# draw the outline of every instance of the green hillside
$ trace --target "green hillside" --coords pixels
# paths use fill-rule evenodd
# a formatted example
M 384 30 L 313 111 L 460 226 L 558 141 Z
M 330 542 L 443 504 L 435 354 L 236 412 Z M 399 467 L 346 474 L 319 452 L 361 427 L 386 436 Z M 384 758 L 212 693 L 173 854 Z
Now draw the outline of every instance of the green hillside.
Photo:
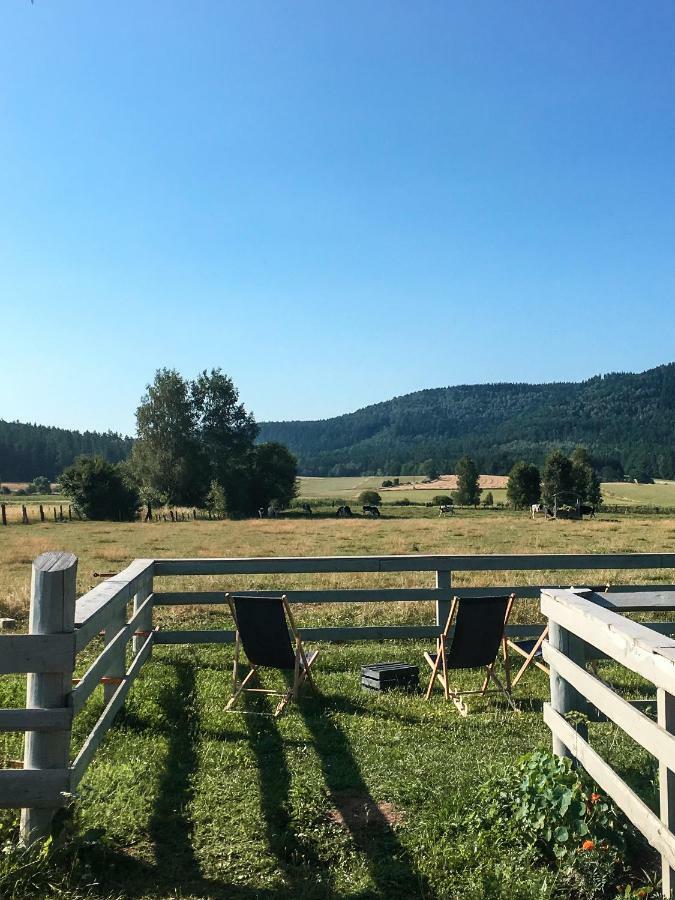
M 621 481 L 624 471 L 631 474 L 646 472 L 656 477 L 675 478 L 675 362 L 638 374 L 608 374 L 577 383 L 468 385 L 425 390 L 402 396 L 338 417 L 316 421 L 267 422 L 261 425 L 260 440 L 275 440 L 286 444 L 299 458 L 301 471 L 306 475 L 351 476 L 378 473 L 413 475 L 423 470 L 425 462 L 443 472 L 453 471 L 457 458 L 467 451 L 475 458 L 481 473 L 506 473 L 517 458 L 540 463 L 554 446 L 568 451 L 581 443 L 591 451 L 603 481 Z

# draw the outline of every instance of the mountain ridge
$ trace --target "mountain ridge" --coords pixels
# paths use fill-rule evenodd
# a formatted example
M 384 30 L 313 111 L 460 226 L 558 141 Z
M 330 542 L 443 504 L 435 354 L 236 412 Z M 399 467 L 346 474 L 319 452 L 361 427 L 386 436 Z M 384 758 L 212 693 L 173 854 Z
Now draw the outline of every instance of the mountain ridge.
M 457 459 L 466 452 L 474 456 L 482 472 L 504 474 L 518 458 L 540 463 L 552 448 L 570 449 L 583 443 L 595 457 L 598 468 L 612 469 L 617 478 L 624 469 L 644 471 L 665 478 L 675 477 L 675 362 L 636 373 L 616 372 L 597 375 L 580 382 L 501 382 L 422 389 L 327 419 L 261 423 L 260 440 L 277 440 L 286 444 L 298 457 L 304 475 L 418 474 L 424 467 L 451 472 Z

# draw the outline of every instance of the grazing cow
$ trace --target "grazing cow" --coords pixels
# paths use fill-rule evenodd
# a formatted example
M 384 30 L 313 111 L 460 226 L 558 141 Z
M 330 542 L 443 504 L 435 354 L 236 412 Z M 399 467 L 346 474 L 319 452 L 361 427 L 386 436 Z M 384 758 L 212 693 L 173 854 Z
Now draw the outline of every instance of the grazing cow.
M 352 511 L 348 505 L 343 505 L 337 508 L 336 517 L 352 517 Z
M 312 509 L 309 503 L 303 503 L 302 506 L 303 512 L 309 517 L 313 516 L 312 515 Z
M 454 505 L 450 504 L 439 505 L 439 517 L 446 515 L 454 515 Z
M 588 515 L 590 519 L 595 517 L 595 507 L 591 505 L 581 504 L 579 510 L 581 516 Z
M 540 503 L 535 503 L 531 505 L 531 517 L 534 519 L 538 513 L 544 512 L 544 506 Z
M 380 512 L 377 506 L 371 505 L 363 505 L 363 514 L 370 517 L 379 518 L 380 516 Z

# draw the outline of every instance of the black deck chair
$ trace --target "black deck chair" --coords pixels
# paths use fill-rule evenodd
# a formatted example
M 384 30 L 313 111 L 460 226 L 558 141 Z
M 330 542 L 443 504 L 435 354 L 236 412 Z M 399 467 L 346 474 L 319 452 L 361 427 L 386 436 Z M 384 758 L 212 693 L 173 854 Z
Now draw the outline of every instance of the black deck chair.
M 310 668 L 318 655 L 318 650 L 306 654 L 286 597 L 242 596 L 225 594 L 236 626 L 232 695 L 225 709 L 231 710 L 243 692 L 252 692 L 281 696 L 280 701 L 274 713 L 275 718 L 280 716 L 291 699 L 297 699 L 301 685 L 306 679 L 316 691 Z M 293 672 L 293 682 L 291 687 L 285 691 L 246 687 L 261 666 Z M 251 667 L 243 680 L 239 679 L 240 651 L 242 647 Z M 293 644 L 290 639 L 289 630 L 293 637 Z
M 424 653 L 425 658 L 432 671 L 425 698 L 429 700 L 436 680 L 440 683 L 446 699 L 451 699 L 462 716 L 468 715 L 468 708 L 462 697 L 475 694 L 501 693 L 513 708 L 508 660 L 504 633 L 515 597 L 513 593 L 505 596 L 486 596 L 464 599 L 454 598 L 446 624 L 437 641 L 437 650 L 435 654 Z M 449 669 L 485 668 L 485 677 L 481 688 L 476 690 L 461 690 L 451 687 L 448 680 Z M 500 646 L 503 652 L 505 672 L 505 685 L 494 672 Z M 490 681 L 494 682 L 496 689 L 488 690 Z M 450 632 L 454 620 L 454 629 Z
M 512 681 L 511 687 L 514 688 L 526 672 L 530 665 L 534 665 L 549 676 L 549 669 L 543 661 L 543 655 L 542 644 L 548 639 L 549 629 L 546 624 L 538 638 L 523 640 L 507 640 L 507 647 L 524 657 L 524 661 Z M 603 586 L 580 589 L 584 591 L 597 592 L 609 592 L 611 586 L 607 584 Z M 591 668 L 597 673 L 594 663 Z

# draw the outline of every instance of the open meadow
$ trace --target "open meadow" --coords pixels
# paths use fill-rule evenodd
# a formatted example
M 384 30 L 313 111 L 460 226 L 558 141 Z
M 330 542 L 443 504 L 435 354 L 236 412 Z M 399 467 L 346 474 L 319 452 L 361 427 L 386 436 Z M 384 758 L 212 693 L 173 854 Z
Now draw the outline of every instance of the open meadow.
M 396 641 L 323 645 L 315 670 L 319 696 L 308 693 L 279 720 L 251 713 L 267 709 L 264 700 L 250 702 L 245 713 L 226 713 L 232 647 L 157 647 L 83 781 L 71 830 L 79 838 L 60 862 L 27 864 L 19 851 L 6 854 L 0 868 L 1 897 L 183 898 L 271 898 L 502 898 L 506 899 L 615 897 L 617 888 L 600 853 L 586 855 L 583 870 L 555 870 L 528 847 L 513 844 L 489 823 L 478 825 L 477 795 L 489 778 L 510 771 L 519 755 L 551 744 L 542 718 L 542 703 L 548 696 L 548 679 L 535 669 L 518 685 L 516 714 L 498 699 L 474 700 L 469 719 L 462 719 L 438 694 L 427 704 L 419 694 L 366 694 L 359 687 L 361 665 L 392 658 L 422 666 L 426 641 Z M 2 615 L 17 615 L 25 628 L 32 560 L 47 549 L 67 549 L 79 556 L 78 592 L 84 592 L 100 581 L 95 574 L 119 571 L 134 557 L 348 555 L 360 554 L 675 551 L 675 517 L 602 517 L 584 522 L 531 520 L 526 513 L 497 515 L 468 511 L 446 520 L 435 517 L 337 520 L 333 518 L 133 523 L 49 522 L 0 531 L 0 598 Z M 432 586 L 429 575 L 400 573 L 385 575 L 346 575 L 162 578 L 162 589 L 204 589 L 399 586 Z M 299 624 L 433 622 L 431 603 L 304 605 L 298 609 Z M 655 803 L 650 758 L 612 726 L 593 726 L 593 742 L 649 801 Z M 591 573 L 476 573 L 457 576 L 457 584 L 617 582 L 618 572 Z M 173 627 L 231 627 L 223 608 L 156 609 L 156 622 Z M 658 868 L 654 857 L 640 845 L 621 883 L 637 885 Z M 22 706 L 26 684 L 22 676 L 4 676 L 0 684 L 0 706 Z M 73 752 L 80 746 L 102 705 L 99 697 L 74 721 Z M 675 582 L 674 573 L 643 570 L 619 574 L 626 582 Z M 0 736 L 4 765 L 21 758 L 21 735 Z M 615 666 L 602 665 L 605 675 L 641 696 L 645 688 Z M 0 836 L 16 839 L 16 813 L 7 811 L 0 817 Z M 538 616 L 536 601 L 521 601 L 512 620 L 531 621 Z M 77 658 L 81 669 L 91 662 L 94 649 Z M 474 683 L 475 673 L 461 673 L 460 684 Z

